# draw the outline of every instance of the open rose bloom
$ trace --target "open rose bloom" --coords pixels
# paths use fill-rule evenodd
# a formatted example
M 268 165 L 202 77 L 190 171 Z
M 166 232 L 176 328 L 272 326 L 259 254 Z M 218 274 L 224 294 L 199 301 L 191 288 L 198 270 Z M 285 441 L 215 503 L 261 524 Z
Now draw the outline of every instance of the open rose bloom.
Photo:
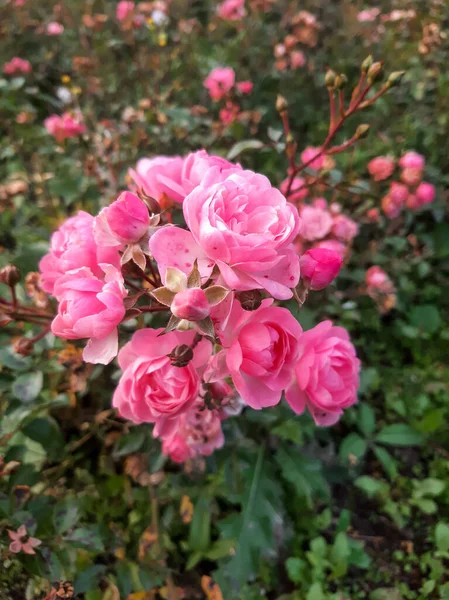
M 292 202 L 264 176 L 201 150 L 185 156 L 161 156 L 142 158 L 130 172 L 132 191 L 124 191 L 95 217 L 82 211 L 66 220 L 52 236 L 49 253 L 40 262 L 42 289 L 55 297 L 58 307 L 51 329 L 56 336 L 69 340 L 80 340 L 84 346 L 83 357 L 86 362 L 108 364 L 117 358 L 120 374 L 112 402 L 121 417 L 137 424 L 150 422 L 166 456 L 179 463 L 209 455 L 225 443 L 223 421 L 240 413 L 242 409 L 267 410 L 285 399 L 297 414 L 307 409 L 319 425 L 333 425 L 356 399 L 359 363 L 347 332 L 326 322 L 305 333 L 289 309 L 279 303 L 329 286 L 338 274 L 346 252 L 358 228 L 336 202 L 329 207 L 323 197 L 305 205 L 301 177 L 292 181 Z M 215 97 L 235 82 L 232 74 L 226 73 L 220 84 L 210 84 Z M 122 322 L 138 317 L 140 326 L 134 333 L 131 326 L 121 327 Z M 151 327 L 152 312 L 158 314 L 158 328 Z M 430 191 L 422 188 L 420 196 L 428 199 Z M 310 149 L 308 155 L 314 160 L 318 149 Z

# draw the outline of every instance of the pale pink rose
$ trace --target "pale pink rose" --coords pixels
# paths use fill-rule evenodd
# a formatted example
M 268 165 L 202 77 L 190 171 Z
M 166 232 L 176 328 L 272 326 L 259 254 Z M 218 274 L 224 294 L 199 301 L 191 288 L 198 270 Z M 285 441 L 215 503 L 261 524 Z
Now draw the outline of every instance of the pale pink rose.
M 44 126 L 47 130 L 49 134 L 53 135 L 58 143 L 62 142 L 63 140 L 81 135 L 87 131 L 85 124 L 82 121 L 81 115 L 77 115 L 67 112 L 62 115 L 52 115 L 44 120 Z
M 25 554 L 31 555 L 35 555 L 36 553 L 34 549 L 35 548 L 41 545 L 42 541 L 36 538 L 28 536 L 27 530 L 25 525 L 21 525 L 17 531 L 7 530 L 9 537 L 11 540 L 9 547 L 10 552 L 15 553 L 23 552 Z
M 188 288 L 181 291 L 176 294 L 171 305 L 171 311 L 176 318 L 192 321 L 200 321 L 208 317 L 210 313 L 210 306 L 204 290 L 200 288 Z
M 281 58 L 286 55 L 287 50 L 285 45 L 280 43 L 274 47 L 274 54 L 276 58 Z
M 394 171 L 395 167 L 395 163 L 393 159 L 384 156 L 380 156 L 373 159 L 369 162 L 367 167 L 368 171 L 375 181 L 382 181 L 390 177 Z
M 168 355 L 179 345 L 185 344 L 191 346 L 196 334 L 192 331 L 173 331 L 163 335 L 163 329 L 142 329 L 135 332 L 131 340 L 119 351 L 118 362 L 123 372 L 113 397 L 113 406 L 118 409 L 120 416 L 136 423 L 148 422 L 156 424 L 154 434 L 167 438 L 176 430 L 180 415 L 192 406 L 199 394 L 202 374 L 211 355 L 212 344 L 204 338 L 195 346 L 192 360 L 184 367 L 173 366 Z
M 362 23 L 367 22 L 371 22 L 375 20 L 380 13 L 380 9 L 378 8 L 369 8 L 371 9 L 366 9 L 359 12 L 357 16 L 357 20 Z
M 312 202 L 312 206 L 319 209 L 323 210 L 327 210 L 328 208 L 328 204 L 325 198 L 314 198 Z M 329 209 L 332 209 L 332 205 L 333 206 L 338 203 L 332 203 Z
M 89 268 L 96 278 L 104 277 L 104 272 L 99 265 L 103 263 L 110 264 L 120 269 L 120 256 L 116 248 L 98 246 L 93 236 L 94 216 L 80 210 L 76 216 L 68 218 L 51 236 L 49 253 L 42 258 L 39 264 L 42 279 L 41 282 L 43 290 L 54 295 L 54 287 L 57 280 L 68 272 L 83 267 Z
M 306 63 L 306 58 L 303 52 L 299 50 L 294 50 L 290 55 L 290 65 L 292 69 L 295 69 L 303 67 Z
M 416 190 L 416 196 L 420 205 L 425 205 L 433 202 L 435 198 L 435 186 L 427 182 L 422 182 Z
M 244 95 L 247 95 L 252 93 L 253 87 L 254 84 L 250 81 L 243 81 L 237 83 L 236 86 L 240 93 Z
M 413 151 L 409 151 L 399 160 L 399 166 L 404 169 L 412 169 L 420 171 L 424 170 L 425 162 L 425 158 L 421 155 Z
M 138 161 L 135 170 L 130 169 L 129 173 L 137 187 L 143 191 L 148 196 L 157 201 L 163 208 L 167 200 L 180 203 L 182 202 L 186 194 L 182 182 L 182 175 L 184 159 L 179 156 L 170 157 L 164 156 L 159 156 L 152 158 L 143 158 Z
M 341 214 L 342 210 L 342 205 L 338 202 L 332 202 L 329 206 L 329 211 L 333 217 L 334 216 Z
M 321 148 L 315 147 L 307 147 L 301 154 L 301 163 L 307 165 L 309 169 L 319 170 L 323 167 L 325 158 L 324 154 L 325 153 L 321 154 Z
M 149 217 L 148 209 L 142 200 L 137 196 L 130 192 L 123 192 L 115 202 L 100 211 L 99 215 L 95 218 L 93 231 L 96 243 L 101 246 L 111 246 L 118 247 L 124 244 L 133 244 L 138 242 L 148 231 L 150 218 Z
M 245 0 L 225 0 L 219 4 L 217 8 L 217 13 L 219 17 L 225 20 L 229 20 L 234 21 L 240 20 L 245 17 L 246 13 L 245 4 Z
M 378 223 L 380 218 L 380 213 L 378 208 L 372 208 L 367 211 L 367 215 L 368 219 L 371 223 Z
M 13 75 L 19 73 L 26 74 L 31 72 L 32 68 L 31 64 L 28 60 L 17 57 L 13 57 L 10 61 L 5 63 L 3 67 L 3 72 L 8 75 Z
M 219 156 L 214 155 L 210 155 L 204 150 L 201 150 L 188 154 L 184 160 L 181 176 L 181 184 L 183 188 L 185 197 L 196 187 L 204 182 L 210 181 L 212 183 L 217 183 L 225 179 L 233 173 L 242 170 L 241 164 L 234 164 Z
M 347 248 L 345 244 L 339 241 L 332 239 L 328 239 L 319 242 L 313 247 L 317 248 L 321 248 L 325 249 L 330 250 L 337 253 L 344 261 L 347 253 Z
M 321 290 L 330 284 L 337 276 L 341 268 L 343 262 L 340 254 L 334 251 L 321 248 L 312 248 L 300 257 L 301 278 L 310 290 Z
M 380 290 L 385 289 L 391 285 L 391 281 L 388 275 L 384 270 L 377 266 L 374 266 L 369 268 L 366 272 L 365 277 L 365 282 L 368 287 L 380 289 Z
M 307 408 L 318 425 L 327 426 L 335 424 L 343 414 L 343 410 L 356 402 L 359 383 L 360 362 L 346 330 L 340 327 L 334 327 L 330 321 L 324 321 L 312 329 L 305 332 L 300 339 L 300 353 L 295 370 L 296 376 L 286 392 L 286 399 L 295 413 L 300 414 Z
M 301 237 L 309 241 L 319 240 L 325 237 L 330 231 L 332 226 L 333 220 L 328 210 L 307 205 L 306 205 L 301 208 L 300 214 L 302 221 L 300 232 Z
M 215 356 L 212 367 L 206 374 L 206 381 L 213 381 L 214 366 L 216 368 L 215 379 L 222 379 L 227 372 L 231 375 L 235 388 L 246 404 L 255 409 L 260 409 L 278 404 L 282 396 L 282 392 L 290 383 L 298 356 L 299 341 L 302 335 L 302 328 L 290 312 L 284 308 L 271 306 L 272 299 L 262 301 L 261 307 L 254 311 L 245 311 L 238 301 L 234 300 L 230 315 L 221 326 L 220 339 L 225 349 Z
M 332 234 L 337 238 L 342 241 L 346 242 L 350 242 L 358 233 L 358 226 L 356 222 L 347 216 L 342 214 L 339 214 L 333 218 L 332 229 Z
M 53 36 L 57 36 L 61 35 L 64 31 L 64 26 L 61 24 L 57 22 L 49 22 L 47 26 L 46 31 L 47 35 Z
M 14 6 L 19 7 L 24 5 L 25 4 L 25 0 L 15 0 L 14 2 Z
M 127 294 L 120 271 L 111 265 L 101 264 L 105 274 L 104 279 L 96 278 L 91 270 L 85 267 L 71 271 L 57 280 L 54 287 L 54 294 L 58 300 L 58 313 L 51 325 L 52 332 L 57 336 L 68 339 L 77 339 L 90 338 L 83 352 L 83 357 L 86 362 L 104 364 L 111 362 L 118 352 L 118 336 L 117 327 L 126 313 L 123 301 Z
M 116 7 L 116 16 L 117 20 L 121 22 L 125 21 L 128 17 L 130 15 L 134 12 L 135 5 L 133 1 L 121 0 Z
M 421 182 L 422 178 L 422 170 L 406 168 L 401 173 L 400 177 L 402 182 L 408 186 L 415 187 Z
M 224 436 L 222 430 L 220 414 L 217 410 L 210 410 L 205 407 L 204 402 L 202 398 L 198 398 L 190 409 L 179 416 L 176 425 L 176 433 L 163 439 L 162 449 L 164 454 L 169 456 L 175 462 L 181 463 L 190 458 L 194 458 L 200 455 L 207 456 L 213 453 L 214 450 L 223 446 L 224 442 Z
M 300 177 L 295 177 L 293 180 L 288 198 L 289 201 L 294 203 L 299 202 L 308 195 L 308 189 L 306 183 L 304 179 Z M 290 176 L 281 183 L 280 188 L 281 192 L 287 197 L 287 192 L 290 180 Z
M 204 87 L 208 89 L 211 100 L 218 101 L 221 99 L 231 90 L 235 83 L 235 71 L 230 67 L 217 67 L 210 72 L 208 76 L 204 81 Z
M 300 221 L 296 208 L 286 200 L 279 191 L 272 187 L 267 178 L 251 171 L 243 170 L 232 174 L 223 181 L 212 185 L 207 181 L 197 187 L 185 198 L 183 205 L 184 216 L 191 233 L 175 228 L 162 228 L 153 235 L 150 241 L 150 250 L 160 267 L 175 266 L 186 273 L 192 258 L 198 258 L 201 275 L 207 278 L 212 268 L 207 263 L 218 266 L 221 276 L 227 287 L 238 290 L 266 289 L 276 299 L 287 299 L 293 296 L 291 289 L 299 282 L 299 260 L 293 248 L 292 243 L 300 227 Z M 177 257 L 173 252 L 178 246 L 183 249 Z M 187 260 L 184 268 L 182 252 Z

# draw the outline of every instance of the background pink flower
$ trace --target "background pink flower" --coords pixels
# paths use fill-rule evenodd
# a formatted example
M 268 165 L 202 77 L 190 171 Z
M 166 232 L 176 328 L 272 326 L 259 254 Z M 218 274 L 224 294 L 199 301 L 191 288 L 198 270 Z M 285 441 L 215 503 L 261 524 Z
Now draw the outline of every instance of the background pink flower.
M 130 169 L 129 173 L 137 187 L 141 189 L 146 195 L 155 200 L 163 207 L 167 200 L 175 202 L 181 203 L 186 195 L 182 183 L 182 174 L 184 159 L 179 156 L 170 157 L 166 156 L 158 156 L 153 158 L 143 158 L 138 161 L 135 170 Z
M 57 22 L 49 22 L 47 26 L 46 31 L 47 35 L 53 36 L 57 36 L 61 35 L 64 31 L 64 26 L 61 24 Z
M 211 71 L 207 78 L 204 81 L 204 87 L 208 89 L 211 100 L 218 101 L 221 99 L 231 90 L 235 83 L 235 71 L 230 67 L 217 67 Z
M 324 238 L 330 231 L 333 223 L 333 219 L 328 210 L 308 205 L 304 205 L 301 209 L 300 214 L 302 221 L 300 232 L 300 236 L 304 239 L 311 241 L 318 240 Z
M 307 408 L 318 425 L 329 426 L 335 424 L 343 413 L 344 409 L 354 404 L 357 400 L 357 392 L 359 381 L 360 362 L 346 330 L 340 327 L 334 327 L 330 321 L 325 321 L 308 331 L 304 332 L 300 340 L 300 354 L 295 369 L 296 376 L 286 392 L 286 400 L 297 414 L 300 414 Z
M 241 81 L 243 82 L 239 82 L 235 85 L 240 92 L 241 93 L 246 95 L 251 93 L 253 89 L 253 83 L 250 81 Z
M 235 21 L 240 20 L 246 15 L 245 4 L 245 0 L 225 0 L 219 4 L 217 8 L 217 13 L 220 18 L 227 20 Z
M 332 225 L 332 232 L 335 237 L 342 241 L 346 242 L 350 242 L 358 233 L 359 228 L 357 223 L 349 217 L 343 214 L 339 214 L 334 217 Z
M 410 151 L 405 154 L 399 161 L 399 166 L 404 169 L 414 169 L 420 171 L 424 170 L 425 162 L 425 158 L 421 155 L 414 151 Z
M 8 75 L 13 75 L 19 73 L 26 74 L 31 72 L 32 68 L 31 63 L 27 60 L 19 57 L 15 57 L 10 60 L 12 61 L 6 62 L 3 66 L 3 72 Z
M 61 116 L 57 115 L 52 115 L 44 120 L 44 126 L 50 134 L 54 136 L 57 142 L 59 143 L 68 138 L 75 137 L 84 133 L 88 130 L 87 129 L 79 115 L 73 115 L 67 112 Z
M 302 164 L 307 164 L 308 168 L 316 170 L 320 170 L 323 167 L 325 158 L 324 154 L 320 154 L 321 148 L 315 147 L 307 147 L 301 154 L 301 160 Z
M 388 157 L 383 156 L 379 156 L 371 160 L 368 164 L 368 171 L 375 181 L 381 181 L 386 179 L 391 176 L 395 168 L 395 164 L 394 160 Z
M 22 552 L 29 555 L 35 555 L 36 553 L 34 549 L 35 548 L 41 545 L 42 541 L 36 538 L 28 536 L 27 530 L 25 525 L 21 525 L 17 531 L 7 530 L 10 539 L 12 540 L 9 546 L 9 550 L 13 553 L 17 553 Z
M 116 7 L 116 16 L 117 20 L 121 22 L 126 20 L 128 16 L 134 12 L 135 4 L 133 1 L 121 0 Z
M 312 248 L 302 255 L 300 259 L 301 277 L 310 290 L 321 290 L 331 283 L 337 277 L 342 265 L 342 258 L 338 252 L 322 248 Z

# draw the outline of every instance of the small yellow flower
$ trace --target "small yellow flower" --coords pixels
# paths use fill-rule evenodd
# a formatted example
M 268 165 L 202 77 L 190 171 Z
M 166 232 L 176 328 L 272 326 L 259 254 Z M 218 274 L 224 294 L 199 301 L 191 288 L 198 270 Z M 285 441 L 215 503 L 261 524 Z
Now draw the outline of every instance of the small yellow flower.
M 71 88 L 71 90 L 72 94 L 76 95 L 80 95 L 82 92 L 82 88 L 78 86 L 75 86 Z
M 158 45 L 161 47 L 165 47 L 167 43 L 167 37 L 165 33 L 160 33 L 158 37 Z
M 61 78 L 61 82 L 65 84 L 68 84 L 71 80 L 70 76 L 68 75 L 63 75 Z

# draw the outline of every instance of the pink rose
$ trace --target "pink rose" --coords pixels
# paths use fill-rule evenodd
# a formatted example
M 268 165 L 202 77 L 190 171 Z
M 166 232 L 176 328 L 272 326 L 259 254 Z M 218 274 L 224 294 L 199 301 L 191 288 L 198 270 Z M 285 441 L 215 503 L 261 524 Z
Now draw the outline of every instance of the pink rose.
M 176 318 L 192 321 L 200 321 L 207 318 L 210 313 L 210 307 L 204 290 L 200 288 L 188 288 L 181 291 L 176 294 L 171 305 L 171 311 Z
M 294 203 L 297 202 L 299 203 L 302 199 L 306 197 L 308 193 L 308 189 L 306 183 L 304 179 L 300 177 L 295 177 L 293 180 L 288 198 L 289 201 Z M 291 177 L 287 177 L 280 185 L 280 189 L 283 195 L 287 197 L 287 192 L 289 184 L 290 178 Z
M 142 158 L 137 163 L 136 170 L 130 169 L 129 173 L 137 187 L 141 189 L 146 195 L 154 199 L 162 206 L 168 200 L 181 203 L 186 195 L 182 182 L 182 175 L 184 159 L 179 156 L 170 157 L 164 156 L 159 156 L 152 158 Z
M 328 208 L 328 204 L 325 198 L 315 198 L 312 202 L 312 206 L 316 208 L 318 208 L 322 210 L 327 210 Z M 330 212 L 332 212 L 332 208 L 339 203 L 332 203 L 330 207 L 329 208 Z
M 371 9 L 366 9 L 359 12 L 357 16 L 357 20 L 362 23 L 365 22 L 373 22 L 380 13 L 380 9 L 378 8 L 369 8 Z
M 409 190 L 407 186 L 401 183 L 393 181 L 391 184 L 388 195 L 382 199 L 382 209 L 385 215 L 389 218 L 395 218 L 399 215 L 409 196 Z
M 237 118 L 240 109 L 238 104 L 229 101 L 226 102 L 226 106 L 219 111 L 219 116 L 220 120 L 223 124 L 227 126 L 232 124 Z
M 411 169 L 421 171 L 424 169 L 425 163 L 425 158 L 421 155 L 413 151 L 409 151 L 399 160 L 399 166 L 404 169 Z
M 384 289 L 391 286 L 391 281 L 387 274 L 384 270 L 377 266 L 373 266 L 366 271 L 365 280 L 368 287 L 380 289 Z
M 435 198 L 435 186 L 427 182 L 422 182 L 416 190 L 416 196 L 420 205 L 425 205 L 433 202 Z
M 253 89 L 253 83 L 250 81 L 241 81 L 243 82 L 239 82 L 235 85 L 241 94 L 246 95 L 251 94 Z
M 125 21 L 128 17 L 130 15 L 134 12 L 135 5 L 133 1 L 121 0 L 116 7 L 116 16 L 117 20 L 121 22 Z
M 395 167 L 395 163 L 393 159 L 384 156 L 380 156 L 371 160 L 368 164 L 368 171 L 375 181 L 382 181 L 390 177 L 394 171 Z
M 338 214 L 338 215 L 334 217 L 332 227 L 332 234 L 337 238 L 342 241 L 346 242 L 350 242 L 358 233 L 358 227 L 357 223 L 347 216 L 342 214 Z
M 174 331 L 160 336 L 164 329 L 142 329 L 135 332 L 131 340 L 119 351 L 118 362 L 123 372 L 113 397 L 113 406 L 118 409 L 120 416 L 136 423 L 147 422 L 156 424 L 154 434 L 167 438 L 175 431 L 180 415 L 191 407 L 197 398 L 200 391 L 200 377 L 211 354 L 212 346 L 210 342 L 203 338 L 193 351 L 193 358 L 186 367 L 173 366 L 168 356 L 178 345 L 185 344 L 191 346 L 195 335 L 193 331 Z
M 209 276 L 213 265 L 217 265 L 226 286 L 238 290 L 265 289 L 278 300 L 292 297 L 291 288 L 296 286 L 299 280 L 299 260 L 291 244 L 301 226 L 296 208 L 287 201 L 278 190 L 272 187 L 268 179 L 251 171 L 242 170 L 232 174 L 221 182 L 209 185 L 209 180 L 197 187 L 187 196 L 183 204 L 184 216 L 191 233 L 175 228 L 162 228 L 153 235 L 150 241 L 150 250 L 160 267 L 174 266 L 187 273 L 192 259 L 198 258 L 200 271 L 203 277 Z M 173 250 L 179 246 L 179 255 L 174 257 Z M 185 268 L 181 256 L 183 252 L 186 259 Z
M 341 268 L 343 262 L 339 253 L 329 250 L 321 248 L 312 248 L 300 257 L 301 277 L 305 282 L 308 288 L 312 290 L 321 290 L 331 283 L 337 276 Z
M 8 75 L 13 75 L 19 73 L 26 74 L 31 72 L 32 68 L 31 63 L 27 60 L 18 57 L 14 57 L 10 61 L 5 63 L 3 67 L 3 72 Z
M 262 301 L 261 307 L 254 311 L 244 311 L 238 301 L 234 301 L 230 315 L 221 325 L 220 339 L 225 349 L 215 356 L 212 366 L 206 374 L 206 381 L 213 381 L 214 377 L 208 379 L 208 375 L 213 375 L 215 366 L 215 379 L 221 379 L 229 372 L 236 389 L 246 404 L 255 409 L 260 409 L 278 404 L 282 396 L 282 392 L 290 383 L 298 356 L 298 347 L 302 332 L 301 326 L 287 309 L 271 306 L 272 299 Z
M 201 150 L 188 154 L 184 160 L 181 176 L 181 183 L 184 190 L 185 197 L 195 188 L 199 185 L 207 182 L 216 183 L 225 179 L 231 174 L 242 170 L 241 164 L 234 164 L 219 156 L 214 155 L 210 155 L 204 150 Z
M 138 242 L 148 232 L 149 224 L 149 216 L 148 209 L 142 200 L 137 196 L 130 192 L 123 192 L 116 201 L 109 206 L 101 210 L 94 222 L 94 236 L 97 244 L 103 246 L 112 246 L 117 247 L 126 244 L 133 244 Z
M 224 97 L 231 89 L 235 83 L 235 71 L 230 67 L 217 67 L 211 71 L 207 78 L 204 81 L 204 87 L 208 89 L 211 100 L 218 101 Z
M 378 223 L 380 218 L 380 213 L 378 208 L 372 208 L 367 211 L 367 216 L 368 220 L 372 223 Z
M 322 239 L 330 232 L 333 222 L 332 217 L 326 209 L 319 208 L 312 206 L 306 205 L 301 208 L 300 215 L 302 220 L 302 224 L 300 232 L 300 236 L 308 241 L 312 241 Z
M 315 248 L 320 248 L 329 250 L 337 253 L 344 261 L 347 253 L 347 249 L 346 245 L 339 241 L 331 239 L 327 239 L 329 240 L 325 240 L 318 242 L 315 246 Z
M 53 36 L 57 36 L 61 35 L 64 31 L 64 27 L 62 24 L 55 22 L 49 22 L 47 26 L 46 31 L 47 35 Z
M 235 21 L 240 20 L 246 15 L 245 5 L 245 0 L 225 0 L 219 4 L 217 8 L 217 13 L 219 17 L 225 20 Z
M 125 315 L 125 309 L 123 301 L 127 294 L 120 271 L 111 265 L 101 264 L 105 274 L 104 280 L 96 277 L 91 270 L 85 267 L 71 271 L 57 280 L 54 289 L 54 294 L 58 299 L 58 313 L 52 323 L 51 329 L 56 336 L 68 339 L 91 338 L 83 351 L 83 357 L 86 362 L 108 364 L 118 353 L 118 338 L 117 327 Z
M 61 116 L 57 115 L 52 115 L 44 120 L 44 126 L 47 130 L 49 134 L 53 135 L 58 143 L 59 143 L 68 138 L 75 137 L 84 133 L 87 131 L 86 127 L 82 122 L 82 117 L 79 115 L 73 115 L 67 112 Z
M 359 381 L 360 362 L 346 330 L 339 327 L 334 327 L 330 321 L 325 321 L 308 331 L 304 332 L 300 340 L 300 353 L 295 370 L 296 376 L 286 392 L 286 399 L 295 413 L 300 414 L 307 408 L 318 425 L 327 426 L 335 424 L 343 413 L 344 409 L 354 404 L 357 400 L 357 392 Z
M 306 58 L 303 52 L 299 50 L 294 50 L 290 55 L 290 65 L 292 69 L 295 69 L 303 67 L 306 63 Z
M 51 237 L 49 253 L 42 258 L 39 264 L 42 280 L 42 290 L 54 295 L 54 287 L 57 280 L 68 272 L 83 267 L 89 268 L 95 277 L 101 278 L 105 275 L 99 265 L 103 263 L 110 264 L 120 269 L 120 257 L 116 248 L 98 246 L 95 241 L 93 233 L 94 217 L 86 212 L 80 211 L 76 216 L 66 219 L 60 227 Z
M 416 211 L 420 209 L 421 205 L 416 195 L 414 194 L 409 194 L 406 201 L 406 206 L 409 210 Z
M 321 153 L 321 148 L 313 147 L 307 147 L 301 154 L 301 160 L 302 164 L 307 164 L 307 167 L 318 171 L 323 167 L 325 158 L 324 154 Z
M 165 456 L 169 456 L 171 460 L 179 464 L 186 462 L 190 458 L 192 458 L 192 451 L 183 435 L 175 432 L 173 436 L 167 436 L 162 442 L 162 451 Z
M 412 187 L 416 186 L 421 182 L 422 178 L 422 171 L 415 169 L 407 169 L 402 170 L 400 177 L 402 182 L 408 186 Z

